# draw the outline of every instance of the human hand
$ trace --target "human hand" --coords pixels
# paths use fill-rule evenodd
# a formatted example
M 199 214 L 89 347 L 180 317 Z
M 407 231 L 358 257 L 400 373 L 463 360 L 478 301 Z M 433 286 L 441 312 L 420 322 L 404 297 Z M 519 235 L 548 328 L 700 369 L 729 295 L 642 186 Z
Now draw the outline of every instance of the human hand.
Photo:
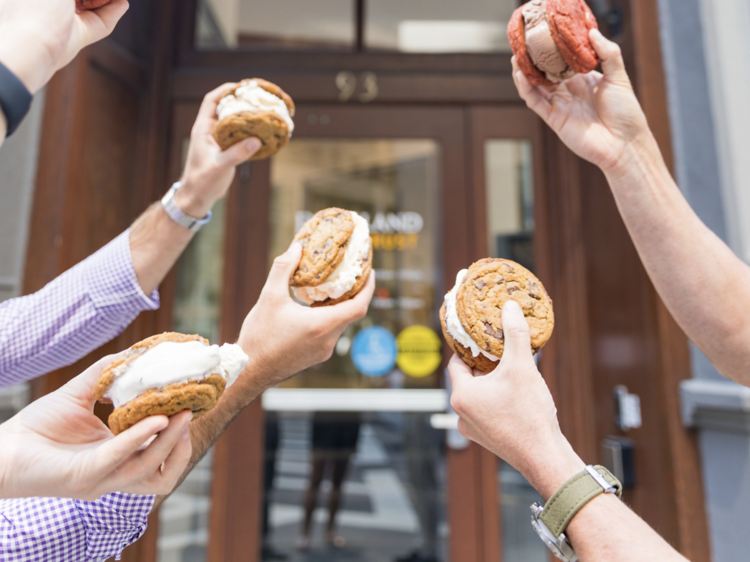
M 584 464 L 571 448 L 560 429 L 554 402 L 547 386 L 537 368 L 532 356 L 529 327 L 519 306 L 515 301 L 508 301 L 504 307 L 502 320 L 505 339 L 505 349 L 498 368 L 490 374 L 475 373 L 457 356 L 453 357 L 448 367 L 452 384 L 451 406 L 460 417 L 459 430 L 463 435 L 488 449 L 519 470 L 546 499 L 566 480 L 584 468 Z
M 129 7 L 127 0 L 115 0 L 110 4 L 99 9 L 77 13 L 75 0 L 0 0 L 0 61 L 16 74 L 29 90 L 34 93 L 41 89 L 57 71 L 67 65 L 83 48 L 108 36 Z
M 33 497 L 69 497 L 77 499 L 92 500 L 114 491 L 145 495 L 165 494 L 170 492 L 183 472 L 191 454 L 189 427 L 192 414 L 186 411 L 169 419 L 164 416 L 149 417 L 115 437 L 93 413 L 94 403 L 92 388 L 102 369 L 113 357 L 107 357 L 58 390 L 34 402 L 0 427 L 0 498 Z
M 295 242 L 284 254 L 276 258 L 260 298 L 245 320 L 238 342 L 250 357 L 248 373 L 253 373 L 254 377 L 239 377 L 237 385 L 244 381 L 257 386 L 259 377 L 264 390 L 303 370 L 330 358 L 338 340 L 348 325 L 366 315 L 375 287 L 375 275 L 373 271 L 363 289 L 353 299 L 333 306 L 316 308 L 306 307 L 295 302 L 289 293 L 289 283 L 301 259 L 302 246 Z
M 261 146 L 261 141 L 254 137 L 234 145 L 223 152 L 213 137 L 214 130 L 218 120 L 216 112 L 219 103 L 229 89 L 237 85 L 229 83 L 217 88 L 205 96 L 192 131 L 186 164 L 182 179 L 182 186 L 175 196 L 177 204 L 183 212 L 196 218 L 203 218 L 212 207 L 216 201 L 224 197 L 234 177 L 236 167 L 251 157 Z
M 589 35 L 593 45 L 601 60 L 603 73 L 595 72 L 580 74 L 562 83 L 549 87 L 532 86 L 513 60 L 513 76 L 520 95 L 533 110 L 558 134 L 561 139 L 575 154 L 600 167 L 606 174 L 625 162 L 624 154 L 629 146 L 647 144 L 650 149 L 656 147 L 645 116 L 637 99 L 625 67 L 620 47 L 615 43 L 608 40 L 597 30 L 592 30 Z

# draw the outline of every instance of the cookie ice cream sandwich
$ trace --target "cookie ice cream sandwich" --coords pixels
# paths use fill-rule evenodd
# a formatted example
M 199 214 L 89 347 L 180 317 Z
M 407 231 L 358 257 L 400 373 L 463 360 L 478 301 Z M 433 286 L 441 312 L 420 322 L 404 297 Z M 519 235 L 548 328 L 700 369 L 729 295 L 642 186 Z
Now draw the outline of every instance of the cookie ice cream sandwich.
M 469 367 L 484 372 L 490 372 L 496 368 L 504 352 L 504 335 L 502 325 L 502 311 L 506 301 L 513 300 L 519 304 L 530 327 L 532 351 L 535 355 L 548 342 L 554 328 L 554 317 L 552 301 L 542 284 L 529 270 L 510 260 L 488 258 L 479 261 L 458 274 L 455 286 L 446 296 L 440 312 L 440 318 L 445 338 L 451 348 Z
M 258 137 L 263 145 L 249 160 L 265 159 L 275 154 L 289 142 L 294 129 L 295 106 L 292 98 L 276 85 L 263 79 L 255 78 L 242 81 L 234 88 L 227 92 L 217 107 L 217 116 L 219 120 L 214 131 L 214 137 L 222 151 L 250 137 Z
M 355 212 L 337 208 L 330 208 L 318 212 L 309 220 L 297 234 L 294 240 L 301 243 L 303 247 L 302 257 L 298 268 L 291 281 L 294 293 L 298 299 L 314 307 L 334 305 L 351 299 L 363 288 L 370 274 L 372 265 L 372 248 L 368 222 Z
M 599 59 L 589 38 L 589 31 L 599 28 L 594 15 L 584 0 L 533 0 L 516 9 L 508 25 L 508 36 L 518 66 L 532 85 L 538 86 L 554 84 L 573 77 L 578 73 L 586 74 L 592 71 L 599 65 Z
M 249 358 L 238 345 L 226 344 L 220 347 L 197 335 L 187 335 L 176 333 L 164 333 L 139 342 L 123 353 L 103 370 L 93 389 L 94 398 L 103 403 L 112 403 L 115 408 L 108 420 L 109 426 L 114 434 L 119 434 L 148 416 L 157 415 L 173 416 L 185 410 L 192 410 L 195 418 L 204 414 L 215 406 L 226 388 L 233 384 L 248 362 Z
M 112 0 L 76 0 L 76 10 L 80 12 L 84 10 L 94 10 L 109 4 Z

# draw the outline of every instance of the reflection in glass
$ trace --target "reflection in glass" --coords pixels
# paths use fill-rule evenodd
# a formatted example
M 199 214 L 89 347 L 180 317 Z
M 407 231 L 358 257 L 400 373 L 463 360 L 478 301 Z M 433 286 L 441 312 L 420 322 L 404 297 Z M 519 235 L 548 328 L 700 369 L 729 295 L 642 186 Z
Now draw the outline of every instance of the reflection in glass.
M 275 0 L 271 2 L 260 2 L 249 0 L 199 0 L 198 12 L 196 20 L 196 48 L 201 49 L 228 49 L 259 48 L 349 50 L 353 49 L 355 32 L 353 0 L 318 0 L 314 2 L 300 2 L 296 0 Z
M 343 402 L 339 412 L 317 411 L 312 398 L 306 411 L 292 411 L 281 406 L 267 414 L 263 560 L 272 560 L 281 555 L 296 561 L 339 560 L 392 562 L 396 560 L 446 561 L 445 463 L 442 433 L 430 426 L 428 413 L 350 411 Z M 439 146 L 433 140 L 297 140 L 272 160 L 271 258 L 285 251 L 295 233 L 315 211 L 333 206 L 354 210 L 370 222 L 377 284 L 376 294 L 367 317 L 346 329 L 331 360 L 304 372 L 281 386 L 310 389 L 440 389 L 439 357 L 433 368 L 424 370 L 393 356 L 382 373 L 359 372 L 352 358 L 368 329 L 378 328 L 379 337 L 394 338 L 408 328 L 439 331 L 436 311 L 442 294 L 439 213 Z
M 510 52 L 506 29 L 511 14 L 517 5 L 513 0 L 465 0 L 461 2 L 450 0 L 367 0 L 365 43 L 368 49 L 384 50 L 417 53 L 461 53 Z
M 535 226 L 533 188 L 531 143 L 527 141 L 493 139 L 485 143 L 486 200 L 487 204 L 487 245 L 490 256 L 513 260 L 532 270 L 535 266 L 533 239 Z M 498 461 L 498 474 L 500 494 L 499 502 L 501 511 L 504 562 L 547 562 L 549 553 L 530 525 L 530 507 L 533 502 L 540 501 L 540 497 L 522 475 L 506 463 Z
M 176 290 L 173 313 L 173 326 L 175 331 L 192 334 L 199 334 L 207 338 L 213 343 L 220 343 L 219 336 L 220 309 L 223 274 L 225 200 L 221 200 L 213 207 L 214 218 L 191 242 L 178 262 Z M 207 559 L 207 551 L 210 505 L 210 485 L 212 474 L 212 451 L 192 470 L 183 483 L 162 505 L 159 512 L 158 562 L 201 562 Z

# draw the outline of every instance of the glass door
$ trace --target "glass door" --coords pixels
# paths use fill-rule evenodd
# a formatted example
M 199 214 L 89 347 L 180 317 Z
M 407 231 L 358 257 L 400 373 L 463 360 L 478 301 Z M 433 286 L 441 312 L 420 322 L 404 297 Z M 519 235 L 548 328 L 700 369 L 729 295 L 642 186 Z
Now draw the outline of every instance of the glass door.
M 316 560 L 409 561 L 450 560 L 449 475 L 444 434 L 430 425 L 432 414 L 446 412 L 448 402 L 443 373 L 444 359 L 437 312 L 445 290 L 446 256 L 459 260 L 463 249 L 448 238 L 444 225 L 445 200 L 460 194 L 463 160 L 458 141 L 464 124 L 458 111 L 408 109 L 347 111 L 339 108 L 303 108 L 295 119 L 299 124 L 293 142 L 270 163 L 271 204 L 268 262 L 286 249 L 297 230 L 316 211 L 333 205 L 358 212 L 370 223 L 377 288 L 368 316 L 348 329 L 339 340 L 332 358 L 263 395 L 265 418 L 261 560 Z M 439 116 L 453 125 L 434 127 Z

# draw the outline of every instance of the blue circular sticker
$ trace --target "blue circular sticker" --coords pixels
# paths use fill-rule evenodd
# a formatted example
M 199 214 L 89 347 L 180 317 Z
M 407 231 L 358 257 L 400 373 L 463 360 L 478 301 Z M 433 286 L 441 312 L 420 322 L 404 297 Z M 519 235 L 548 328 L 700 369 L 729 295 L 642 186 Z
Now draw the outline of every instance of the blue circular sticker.
M 357 370 L 365 376 L 374 377 L 384 376 L 391 372 L 396 363 L 398 350 L 395 337 L 386 329 L 378 326 L 374 326 L 363 329 L 355 336 L 351 350 L 351 358 Z

